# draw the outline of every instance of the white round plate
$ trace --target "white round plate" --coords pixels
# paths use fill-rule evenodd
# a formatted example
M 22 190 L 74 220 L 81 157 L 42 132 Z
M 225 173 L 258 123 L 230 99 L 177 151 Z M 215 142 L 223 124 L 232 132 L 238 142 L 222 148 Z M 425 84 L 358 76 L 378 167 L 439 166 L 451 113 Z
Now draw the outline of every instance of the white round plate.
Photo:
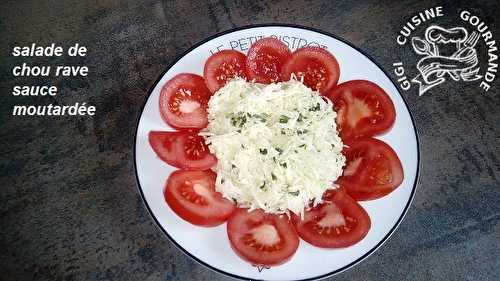
M 283 280 L 297 280 L 323 278 L 340 272 L 356 264 L 371 254 L 388 239 L 403 218 L 412 200 L 417 182 L 419 162 L 419 153 L 417 135 L 410 113 L 405 102 L 395 86 L 381 68 L 370 58 L 348 43 L 334 36 L 321 31 L 303 27 L 287 25 L 261 25 L 239 28 L 213 36 L 194 46 L 172 64 L 160 77 L 150 92 L 138 122 L 135 143 L 135 166 L 139 189 L 146 205 L 155 221 L 171 241 L 190 257 L 213 270 L 233 277 L 246 279 Z M 301 240 L 298 250 L 290 261 L 280 266 L 259 270 L 241 259 L 231 249 L 227 236 L 225 224 L 212 228 L 206 228 L 194 226 L 184 221 L 171 210 L 164 200 L 163 193 L 164 185 L 169 175 L 175 168 L 166 164 L 158 158 L 148 143 L 148 132 L 154 130 L 174 130 L 162 121 L 159 111 L 159 96 L 162 86 L 177 73 L 186 72 L 202 75 L 205 61 L 212 53 L 218 50 L 233 48 L 246 53 L 251 44 L 260 37 L 276 36 L 286 43 L 293 50 L 306 45 L 326 47 L 338 60 L 340 67 L 340 82 L 356 79 L 365 79 L 376 83 L 388 93 L 395 105 L 397 117 L 393 128 L 386 134 L 379 137 L 390 145 L 397 153 L 402 163 L 405 177 L 402 185 L 390 194 L 380 199 L 361 203 L 371 218 L 372 226 L 365 238 L 355 245 L 341 249 L 324 249 L 313 246 Z

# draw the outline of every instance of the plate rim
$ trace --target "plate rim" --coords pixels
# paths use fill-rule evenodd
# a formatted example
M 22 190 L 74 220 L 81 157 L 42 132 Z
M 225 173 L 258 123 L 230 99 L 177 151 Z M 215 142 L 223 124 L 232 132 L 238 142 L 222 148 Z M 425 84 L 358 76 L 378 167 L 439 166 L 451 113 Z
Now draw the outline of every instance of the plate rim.
M 249 29 L 263 27 L 287 27 L 307 30 L 319 33 L 333 38 L 340 41 L 359 52 L 367 58 L 379 68 L 386 76 L 393 85 L 402 99 L 410 117 L 415 135 L 417 152 L 417 157 L 416 174 L 411 193 L 409 198 L 400 216 L 396 222 L 386 235 L 374 246 L 367 252 L 360 257 L 348 264 L 340 268 L 324 274 L 302 279 L 295 279 L 295 281 L 303 281 L 323 279 L 343 272 L 355 266 L 375 252 L 389 239 L 402 222 L 408 211 L 415 196 L 417 186 L 420 181 L 421 160 L 421 155 L 419 135 L 413 114 L 408 106 L 408 102 L 387 72 L 368 54 L 345 39 L 332 33 L 315 28 L 296 24 L 280 23 L 263 23 L 261 24 L 253 24 L 235 27 L 216 33 L 201 40 L 194 44 L 175 58 L 160 74 L 149 89 L 136 119 L 134 134 L 133 151 L 133 161 L 136 186 L 141 196 L 142 201 L 151 217 L 155 222 L 156 227 L 160 229 L 167 238 L 172 243 L 187 256 L 203 266 L 217 273 L 237 279 L 244 280 L 264 280 L 262 279 L 254 279 L 227 272 L 217 268 L 203 261 L 192 254 L 175 241 L 162 226 L 152 211 L 145 197 L 139 180 L 137 164 L 137 138 L 140 121 L 147 103 L 153 91 L 164 76 L 178 61 L 198 47 L 218 37 L 234 32 Z

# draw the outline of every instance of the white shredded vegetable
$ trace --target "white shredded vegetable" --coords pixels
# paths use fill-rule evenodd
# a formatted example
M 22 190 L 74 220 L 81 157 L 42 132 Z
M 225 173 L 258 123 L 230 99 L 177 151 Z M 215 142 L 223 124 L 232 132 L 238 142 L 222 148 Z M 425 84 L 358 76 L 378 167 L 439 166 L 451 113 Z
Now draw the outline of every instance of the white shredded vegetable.
M 301 216 L 312 201 L 314 205 L 321 202 L 322 194 L 328 189 L 336 188 L 332 183 L 342 174 L 342 168 L 345 164 L 345 158 L 341 153 L 343 145 L 337 131 L 335 120 L 336 114 L 330 101 L 325 101 L 319 94 L 295 80 L 267 85 L 247 82 L 239 77 L 230 81 L 212 96 L 208 105 L 208 127 L 200 133 L 205 138 L 210 150 L 218 159 L 217 165 L 213 168 L 217 174 L 216 189 L 226 198 L 234 200 L 239 206 L 252 209 L 261 208 L 266 212 L 279 214 L 291 212 Z

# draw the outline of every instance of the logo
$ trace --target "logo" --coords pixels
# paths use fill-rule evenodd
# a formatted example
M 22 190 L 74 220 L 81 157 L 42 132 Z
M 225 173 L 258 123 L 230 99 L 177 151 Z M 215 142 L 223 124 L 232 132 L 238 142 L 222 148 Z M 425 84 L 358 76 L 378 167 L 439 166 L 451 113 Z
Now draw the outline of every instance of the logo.
M 465 10 L 461 11 L 458 16 L 463 25 L 450 27 L 434 23 L 440 18 L 446 15 L 440 6 L 420 12 L 414 16 L 405 24 L 396 37 L 396 42 L 402 46 L 411 46 L 411 51 L 417 59 L 413 61 L 404 62 L 400 61 L 393 63 L 394 69 L 400 88 L 406 91 L 416 87 L 419 97 L 440 84 L 457 82 L 466 83 L 476 83 L 481 90 L 488 91 L 496 77 L 498 66 L 497 46 L 492 33 L 485 22 L 478 17 Z M 484 44 L 486 51 L 480 52 L 479 44 Z
M 477 74 L 479 71 L 477 53 L 476 49 L 474 48 L 478 41 L 480 35 L 475 31 L 469 35 L 465 28 L 459 27 L 448 29 L 443 28 L 439 26 L 431 26 L 425 30 L 425 39 L 418 37 L 412 37 L 412 45 L 415 52 L 424 57 L 418 61 L 416 67 L 420 73 L 411 81 L 419 85 L 419 95 L 423 95 L 427 91 L 436 86 L 446 81 L 447 77 L 457 81 L 474 81 L 479 79 L 483 76 Z M 456 49 L 453 54 L 447 55 L 441 54 L 440 49 L 440 44 L 456 44 Z

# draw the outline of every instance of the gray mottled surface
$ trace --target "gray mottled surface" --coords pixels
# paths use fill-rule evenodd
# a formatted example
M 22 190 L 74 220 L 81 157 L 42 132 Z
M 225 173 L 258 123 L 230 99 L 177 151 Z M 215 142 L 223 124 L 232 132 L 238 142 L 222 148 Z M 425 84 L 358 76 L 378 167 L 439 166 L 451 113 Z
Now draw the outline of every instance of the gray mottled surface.
M 394 37 L 405 21 L 417 12 L 436 5 L 430 1 L 398 3 L 367 1 L 344 2 L 328 1 L 183 1 L 2 1 L 0 11 L 1 48 L 0 143 L 0 219 L 0 280 L 229 280 L 197 264 L 174 247 L 154 224 L 142 202 L 135 184 L 132 154 L 135 121 L 149 89 L 158 76 L 176 57 L 195 43 L 219 31 L 254 23 L 281 22 L 310 26 L 339 35 L 372 55 L 387 71 L 391 71 L 392 62 L 401 58 L 415 62 L 417 58 L 408 47 L 402 48 L 395 44 Z M 419 99 L 414 89 L 403 93 L 413 113 L 420 136 L 422 163 L 420 182 L 414 202 L 401 226 L 381 249 L 357 266 L 335 277 L 336 280 L 500 280 L 500 146 L 500 93 L 498 79 L 487 94 L 479 91 L 476 83 L 444 83 Z M 92 74 L 86 79 L 49 79 L 60 88 L 61 94 L 55 98 L 33 98 L 13 97 L 9 90 L 14 84 L 37 83 L 43 80 L 23 78 L 12 79 L 9 73 L 12 66 L 22 61 L 9 56 L 12 46 L 32 43 L 68 45 L 77 41 L 90 49 L 86 58 L 29 60 L 36 63 L 87 64 Z M 13 117 L 9 115 L 14 104 L 74 103 L 78 101 L 96 104 L 98 112 L 95 118 L 81 117 Z M 458 13 L 461 8 L 468 8 L 488 23 L 496 38 L 500 40 L 499 1 L 469 2 L 445 5 L 448 12 Z M 456 19 L 441 19 L 442 24 L 459 24 Z

